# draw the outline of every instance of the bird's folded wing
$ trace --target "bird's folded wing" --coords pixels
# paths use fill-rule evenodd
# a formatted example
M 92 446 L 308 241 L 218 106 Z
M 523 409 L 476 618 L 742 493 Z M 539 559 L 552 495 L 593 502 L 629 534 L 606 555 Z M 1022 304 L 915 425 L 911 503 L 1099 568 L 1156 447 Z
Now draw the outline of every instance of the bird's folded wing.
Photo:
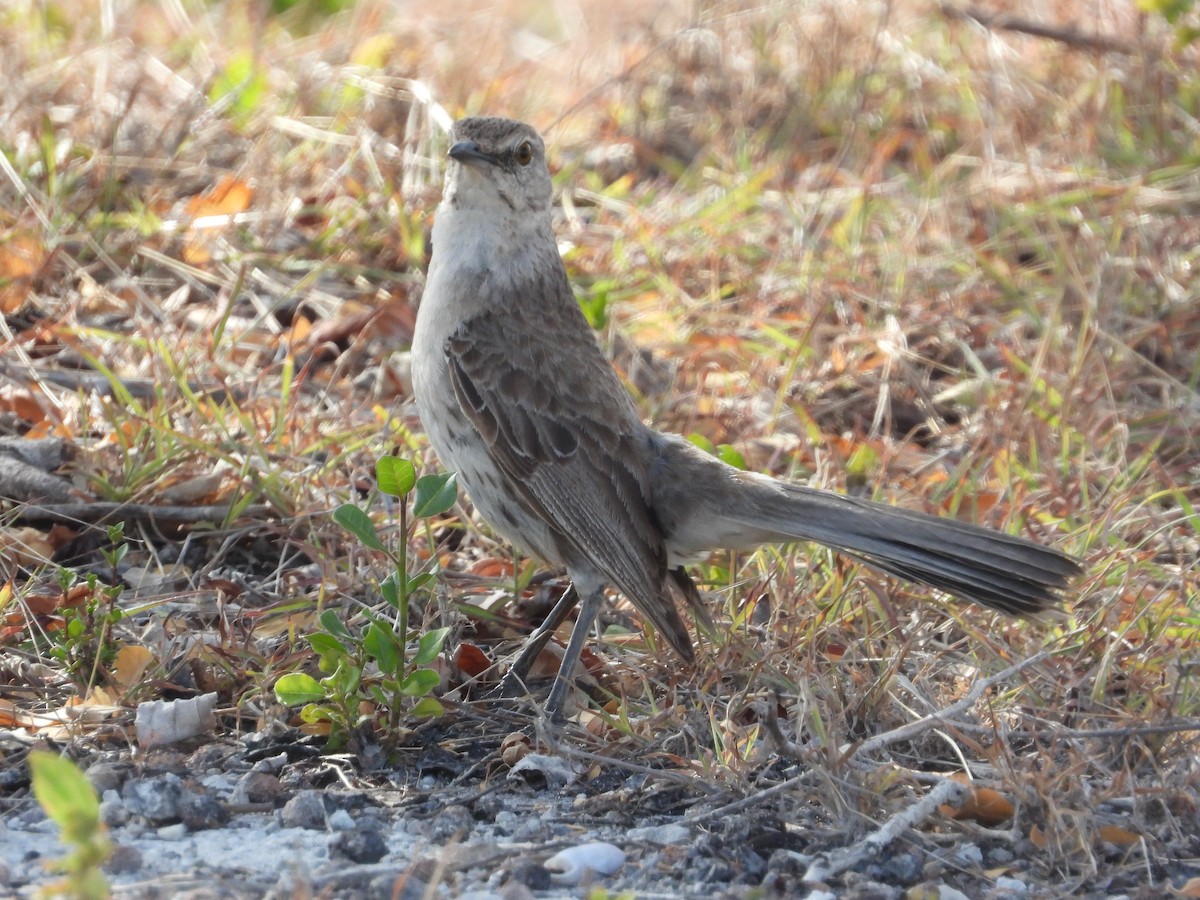
M 463 411 L 481 434 L 495 463 L 507 475 L 513 493 L 551 527 L 578 560 L 586 561 L 630 599 L 681 652 L 691 650 L 690 640 L 666 589 L 667 558 L 662 534 L 648 501 L 649 492 L 636 444 L 641 426 L 632 402 L 594 340 L 572 296 L 536 319 L 486 312 L 467 321 L 452 333 L 445 346 L 453 386 Z

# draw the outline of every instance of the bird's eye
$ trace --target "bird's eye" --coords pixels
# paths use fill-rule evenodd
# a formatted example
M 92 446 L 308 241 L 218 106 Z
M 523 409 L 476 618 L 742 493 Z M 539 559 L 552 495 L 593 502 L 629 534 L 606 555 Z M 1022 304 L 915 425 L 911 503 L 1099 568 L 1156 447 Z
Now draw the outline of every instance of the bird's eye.
M 517 146 L 514 156 L 517 162 L 522 166 L 526 166 L 533 160 L 533 148 L 530 141 L 524 141 Z

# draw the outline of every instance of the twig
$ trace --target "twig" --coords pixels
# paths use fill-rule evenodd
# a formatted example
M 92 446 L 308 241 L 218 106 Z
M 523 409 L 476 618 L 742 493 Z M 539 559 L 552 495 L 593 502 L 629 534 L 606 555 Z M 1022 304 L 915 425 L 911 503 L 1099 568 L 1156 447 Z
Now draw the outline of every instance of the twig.
M 887 732 L 875 736 L 857 745 L 847 744 L 840 748 L 842 762 L 848 761 L 855 756 L 874 751 L 897 742 L 910 739 L 943 724 L 952 725 L 951 718 L 970 708 L 981 695 L 995 684 L 1004 681 L 1049 657 L 1050 651 L 1042 651 L 1034 656 L 1020 662 L 990 677 L 976 682 L 963 698 L 947 707 Z
M 82 522 L 97 524 L 115 520 L 147 523 L 153 525 L 194 525 L 206 522 L 224 523 L 233 508 L 229 505 L 189 506 L 174 506 L 93 501 L 95 502 L 53 504 L 19 504 L 12 512 L 17 521 L 48 521 L 75 524 Z M 273 515 L 271 508 L 265 505 L 250 505 L 240 511 L 238 519 L 263 519 Z
M 1136 55 L 1138 51 L 1134 44 L 1114 38 L 1093 33 L 1085 33 L 1073 27 L 1056 27 L 1006 13 L 993 13 L 972 6 L 962 7 L 947 2 L 941 4 L 940 8 L 943 15 L 950 19 L 972 20 L 989 29 L 1011 31 L 1056 41 L 1072 47 L 1102 52 L 1112 52 L 1127 55 Z
M 947 803 L 957 806 L 966 799 L 969 790 L 962 783 L 946 779 L 942 781 L 920 800 L 903 811 L 893 816 L 878 829 L 852 845 L 829 853 L 820 854 L 810 865 L 803 878 L 805 883 L 824 882 L 872 857 L 876 856 L 902 834 L 931 815 L 942 805 Z

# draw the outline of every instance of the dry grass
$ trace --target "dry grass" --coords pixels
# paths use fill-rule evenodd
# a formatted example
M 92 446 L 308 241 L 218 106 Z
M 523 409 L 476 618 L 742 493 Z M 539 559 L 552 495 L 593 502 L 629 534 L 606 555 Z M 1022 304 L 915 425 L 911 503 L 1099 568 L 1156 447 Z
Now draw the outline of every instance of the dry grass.
M 1086 557 L 1089 572 L 1061 622 L 1025 625 L 945 604 L 811 547 L 716 558 L 700 569 L 723 623 L 692 672 L 661 655 L 602 648 L 616 720 L 591 738 L 612 752 L 671 761 L 709 782 L 748 791 L 780 750 L 874 790 L 867 798 L 832 780 L 815 790 L 838 828 L 859 832 L 927 772 L 968 771 L 1018 804 L 1007 834 L 1042 879 L 1089 887 L 1182 877 L 1197 853 L 1195 736 L 1200 704 L 1194 677 L 1200 592 L 1200 289 L 1197 52 L 1172 49 L 1162 25 L 1123 2 L 1059 3 L 1042 17 L 1130 40 L 1134 54 L 1106 54 L 944 19 L 929 3 L 672 4 L 648 14 L 638 5 L 453 4 L 400 21 L 388 4 L 365 2 L 338 16 L 265 16 L 260 4 L 163 2 L 112 23 L 52 2 L 0 12 L 0 306 L 0 427 L 13 434 L 59 436 L 80 450 L 68 476 L 81 499 L 150 504 L 264 504 L 268 512 L 187 530 L 132 520 L 125 566 L 147 574 L 120 601 L 140 628 L 114 637 L 152 648 L 153 663 L 131 682 L 47 655 L 64 612 L 30 602 L 56 593 L 60 568 L 107 577 L 92 527 L 60 528 L 9 505 L 3 578 L 9 585 L 2 695 L 22 714 L 101 687 L 123 708 L 170 690 L 219 690 L 229 713 L 258 714 L 275 676 L 309 663 L 302 641 L 320 609 L 372 603 L 379 568 L 327 516 L 345 498 L 369 499 L 371 461 L 383 450 L 422 455 L 403 363 L 423 268 L 447 117 L 482 111 L 524 118 L 546 130 L 567 203 L 560 231 L 575 284 L 647 413 L 658 425 L 736 447 L 750 466 L 1020 532 Z M 1044 648 L 1052 653 L 957 720 L 860 761 L 841 749 L 953 703 L 976 681 Z M 504 552 L 475 524 L 444 521 L 435 534 L 447 570 L 484 569 Z M 486 597 L 513 579 L 445 579 L 451 599 Z M 425 611 L 464 628 L 441 594 Z

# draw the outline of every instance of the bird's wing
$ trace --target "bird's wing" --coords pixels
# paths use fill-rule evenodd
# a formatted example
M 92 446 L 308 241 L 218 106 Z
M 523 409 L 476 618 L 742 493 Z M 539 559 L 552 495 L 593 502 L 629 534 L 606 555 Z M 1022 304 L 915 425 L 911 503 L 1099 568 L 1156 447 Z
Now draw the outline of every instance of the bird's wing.
M 506 474 L 512 494 L 554 531 L 569 567 L 571 559 L 590 565 L 629 598 L 685 658 L 692 658 L 691 641 L 666 588 L 667 556 L 661 529 L 650 506 L 643 456 L 648 448 L 637 444 L 645 433 L 631 400 L 594 339 L 562 273 L 561 282 L 548 283 L 542 295 L 557 298 L 544 310 L 524 297 L 504 299 L 456 328 L 444 345 L 453 386 L 461 408 L 480 433 L 494 462 Z M 538 315 L 513 315 L 508 302 L 538 308 Z

